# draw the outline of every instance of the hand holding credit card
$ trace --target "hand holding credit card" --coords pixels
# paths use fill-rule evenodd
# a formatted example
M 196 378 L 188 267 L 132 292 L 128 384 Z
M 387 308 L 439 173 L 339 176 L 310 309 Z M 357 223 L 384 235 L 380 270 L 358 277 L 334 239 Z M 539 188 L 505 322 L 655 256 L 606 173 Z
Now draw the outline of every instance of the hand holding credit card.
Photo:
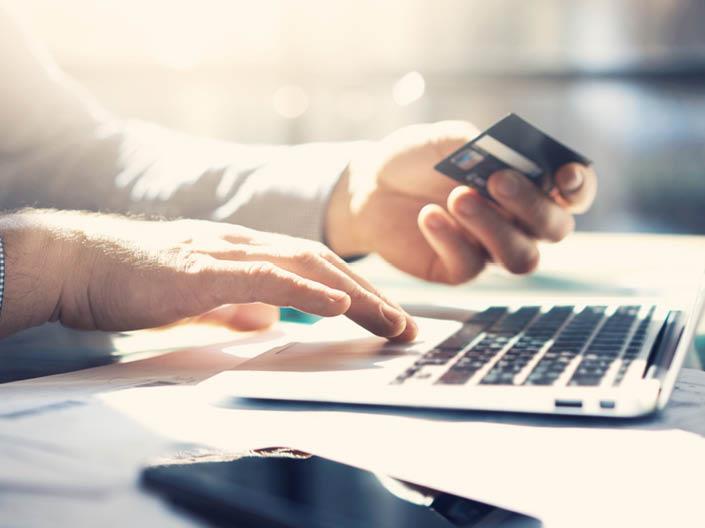
M 487 199 L 495 201 L 486 188 L 488 180 L 493 173 L 510 168 L 521 173 L 543 191 L 547 193 L 551 191 L 554 185 L 553 175 L 563 165 L 573 162 L 590 166 L 590 160 L 557 141 L 515 114 L 510 114 L 445 158 L 435 166 L 436 170 L 473 188 Z
M 354 152 L 347 170 L 336 187 L 330 200 L 327 233 L 329 246 L 340 255 L 348 257 L 373 251 L 397 268 L 421 279 L 450 284 L 459 284 L 475 277 L 491 262 L 513 273 L 527 273 L 536 268 L 540 259 L 539 241 L 558 242 L 570 234 L 575 226 L 574 215 L 587 211 L 594 199 L 599 181 L 588 159 L 553 139 L 517 116 L 509 116 L 483 133 L 470 122 L 458 120 L 412 125 L 397 130 L 379 140 L 363 144 Z

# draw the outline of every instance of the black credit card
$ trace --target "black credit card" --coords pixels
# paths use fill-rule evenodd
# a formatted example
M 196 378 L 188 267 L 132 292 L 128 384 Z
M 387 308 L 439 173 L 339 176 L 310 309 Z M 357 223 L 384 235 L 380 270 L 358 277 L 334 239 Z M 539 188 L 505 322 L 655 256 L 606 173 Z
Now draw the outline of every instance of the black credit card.
M 562 165 L 573 162 L 590 165 L 592 161 L 559 142 L 515 114 L 510 114 L 444 159 L 435 166 L 436 170 L 454 179 L 475 189 L 483 196 L 494 201 L 487 190 L 487 181 L 494 172 L 506 169 L 513 169 L 523 174 L 544 192 L 549 193 L 554 184 L 554 174 Z

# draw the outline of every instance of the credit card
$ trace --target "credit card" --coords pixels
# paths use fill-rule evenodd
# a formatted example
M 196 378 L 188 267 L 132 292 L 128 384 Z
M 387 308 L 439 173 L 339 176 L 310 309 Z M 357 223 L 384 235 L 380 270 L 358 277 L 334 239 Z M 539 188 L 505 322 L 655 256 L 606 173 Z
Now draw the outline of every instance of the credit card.
M 436 170 L 460 182 L 473 188 L 490 200 L 495 201 L 487 189 L 487 182 L 491 174 L 500 170 L 513 169 L 523 174 L 546 194 L 554 187 L 554 174 L 564 164 L 574 162 L 589 166 L 592 161 L 561 143 L 515 114 L 510 114 L 444 159 L 435 166 Z

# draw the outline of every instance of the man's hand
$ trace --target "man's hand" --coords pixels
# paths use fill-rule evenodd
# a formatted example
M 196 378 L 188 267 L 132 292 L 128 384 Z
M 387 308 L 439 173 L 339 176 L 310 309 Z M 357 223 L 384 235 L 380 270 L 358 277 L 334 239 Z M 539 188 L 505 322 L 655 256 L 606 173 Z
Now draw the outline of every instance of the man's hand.
M 363 149 L 351 162 L 347 171 L 333 193 L 327 219 L 327 238 L 332 249 L 344 256 L 375 251 L 398 268 L 422 279 L 453 284 L 462 283 L 478 275 L 491 260 L 516 273 L 527 273 L 535 268 L 539 259 L 537 240 L 560 241 L 574 229 L 573 213 L 585 212 L 594 199 L 597 183 L 593 169 L 576 164 L 565 165 L 555 174 L 556 188 L 550 197 L 545 195 L 522 175 L 510 171 L 493 174 L 488 183 L 489 191 L 501 206 L 497 207 L 468 187 L 461 186 L 433 169 L 436 163 L 477 135 L 479 131 L 469 123 L 452 121 L 405 127 Z
M 82 213 L 46 211 L 30 211 L 0 218 L 0 233 L 4 237 L 7 257 L 5 304 L 0 322 L 0 336 L 54 319 L 68 326 L 81 329 L 124 330 L 154 327 L 210 312 L 207 317 L 242 322 L 243 310 L 255 318 L 251 326 L 259 326 L 263 318 L 271 317 L 271 309 L 236 306 L 245 303 L 263 303 L 279 306 L 290 306 L 321 316 L 345 315 L 377 335 L 407 341 L 415 337 L 416 327 L 411 318 L 350 269 L 337 255 L 321 244 L 285 236 L 259 232 L 233 225 L 191 220 L 156 222 L 132 220 L 120 217 Z

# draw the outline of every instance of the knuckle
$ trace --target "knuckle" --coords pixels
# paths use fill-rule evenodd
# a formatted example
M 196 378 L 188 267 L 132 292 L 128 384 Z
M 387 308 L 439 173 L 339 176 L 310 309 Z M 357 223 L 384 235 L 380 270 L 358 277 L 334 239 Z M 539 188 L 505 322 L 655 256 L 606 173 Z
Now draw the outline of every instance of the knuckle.
M 306 249 L 310 254 L 318 260 L 325 260 L 332 263 L 334 262 L 337 256 L 329 247 L 322 243 L 313 241 L 309 244 Z
M 324 250 L 321 254 L 321 258 L 336 267 L 344 269 L 348 269 L 348 264 L 337 254 L 332 250 L 326 246 L 324 246 Z
M 197 276 L 204 270 L 205 260 L 203 255 L 195 251 L 193 247 L 189 244 L 178 244 L 166 251 L 165 257 L 168 263 L 173 266 L 181 273 Z
M 322 247 L 319 252 L 320 257 L 329 262 L 333 264 L 340 263 L 344 263 L 343 259 L 340 258 L 336 253 L 326 246 L 322 244 Z
M 193 313 L 193 307 L 208 307 L 215 302 L 219 302 L 220 289 L 212 286 L 214 279 L 208 257 L 195 251 L 192 245 L 186 244 L 179 244 L 166 251 L 166 257 L 168 261 L 168 265 L 175 269 L 177 274 L 171 287 L 180 300 L 174 303 L 174 309 L 181 318 Z
M 328 255 L 326 254 L 330 253 L 330 249 L 324 244 L 320 242 L 316 241 L 312 242 L 310 246 L 310 250 L 314 253 L 321 256 Z
M 377 302 L 381 302 L 381 299 L 377 296 L 369 292 L 359 285 L 355 285 L 354 287 L 350 288 L 342 288 L 349 296 L 353 304 L 366 301 L 373 299 L 377 301 Z
M 298 276 L 292 277 L 291 283 L 291 288 L 290 292 L 296 292 L 291 295 L 303 296 L 302 295 L 310 294 L 310 288 L 308 282 L 303 278 Z
M 308 248 L 304 248 L 306 249 L 301 249 L 295 253 L 294 258 L 297 261 L 302 265 L 306 267 L 317 267 L 320 263 L 320 258 L 318 254 L 314 251 Z
M 256 262 L 247 267 L 246 273 L 246 286 L 244 289 L 245 302 L 254 302 L 260 299 L 261 293 L 272 279 L 277 276 L 277 271 L 275 266 L 268 262 Z
M 305 278 L 295 275 L 290 278 L 289 287 L 281 293 L 282 302 L 288 306 L 302 306 L 318 310 L 328 305 L 323 289 Z
M 268 280 L 272 278 L 272 276 L 276 274 L 276 270 L 275 266 L 271 263 L 267 262 L 255 262 L 250 265 L 247 270 L 247 274 L 251 282 L 258 282 Z

